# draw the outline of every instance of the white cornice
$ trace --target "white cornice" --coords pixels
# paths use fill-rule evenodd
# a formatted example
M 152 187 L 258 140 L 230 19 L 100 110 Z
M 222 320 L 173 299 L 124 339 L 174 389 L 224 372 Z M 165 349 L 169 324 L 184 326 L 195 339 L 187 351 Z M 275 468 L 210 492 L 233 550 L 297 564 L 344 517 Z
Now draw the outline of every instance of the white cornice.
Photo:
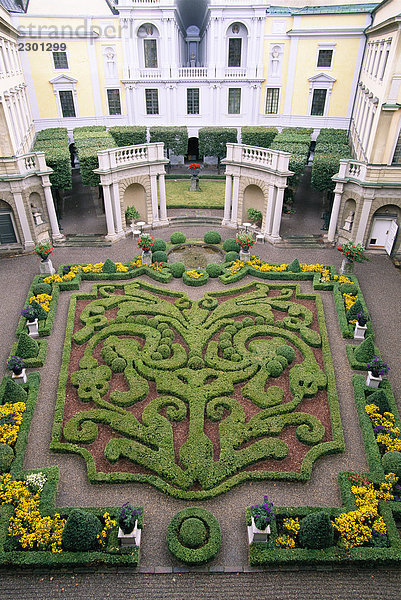
M 325 28 L 303 29 L 292 29 L 287 32 L 288 37 L 331 37 L 329 38 L 338 37 L 357 37 L 363 35 L 365 29 L 361 27 L 356 28 L 341 28 L 329 29 Z

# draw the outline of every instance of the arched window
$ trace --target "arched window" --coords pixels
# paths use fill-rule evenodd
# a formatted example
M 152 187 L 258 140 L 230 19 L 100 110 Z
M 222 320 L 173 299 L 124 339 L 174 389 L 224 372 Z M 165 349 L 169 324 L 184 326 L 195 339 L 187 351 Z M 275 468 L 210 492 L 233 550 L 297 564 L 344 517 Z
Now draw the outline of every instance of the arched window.
M 242 23 L 235 22 L 227 29 L 228 46 L 227 67 L 240 67 L 246 65 L 246 53 L 247 29 Z
M 157 28 L 153 24 L 149 23 L 145 23 L 139 28 L 138 33 L 138 37 L 143 40 L 143 63 L 145 68 L 158 68 L 158 58 L 157 39 L 159 36 Z

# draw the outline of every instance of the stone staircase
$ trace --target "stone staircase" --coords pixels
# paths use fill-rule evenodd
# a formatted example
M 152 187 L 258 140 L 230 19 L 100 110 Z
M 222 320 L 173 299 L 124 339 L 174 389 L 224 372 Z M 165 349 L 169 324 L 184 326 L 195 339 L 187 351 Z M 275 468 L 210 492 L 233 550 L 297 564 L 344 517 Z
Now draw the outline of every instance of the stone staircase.
M 61 241 L 55 241 L 55 246 L 66 247 L 102 247 L 111 246 L 110 242 L 106 240 L 104 235 L 92 234 L 66 234 L 65 240 Z
M 327 247 L 327 242 L 325 242 L 322 234 L 312 234 L 308 235 L 290 235 L 283 237 L 280 241 L 275 244 L 276 247 L 289 248 L 323 248 Z
M 185 216 L 175 216 L 169 217 L 170 227 L 175 228 L 178 226 L 206 226 L 221 227 L 222 220 L 222 216 L 210 216 L 197 215 L 193 215 Z

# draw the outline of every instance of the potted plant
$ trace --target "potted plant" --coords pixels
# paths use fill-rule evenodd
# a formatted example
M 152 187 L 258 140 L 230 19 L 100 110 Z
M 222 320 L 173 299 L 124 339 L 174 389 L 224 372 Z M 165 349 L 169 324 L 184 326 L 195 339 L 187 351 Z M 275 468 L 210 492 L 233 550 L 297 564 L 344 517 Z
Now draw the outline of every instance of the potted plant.
M 189 165 L 189 169 L 191 174 L 191 178 L 190 191 L 201 191 L 199 185 L 199 180 L 200 164 L 196 163 L 192 163 Z
M 14 355 L 11 355 L 7 361 L 7 365 L 8 369 L 12 370 L 14 374 L 18 376 L 22 374 L 24 367 L 25 369 L 25 364 L 22 358 L 19 357 Z
M 191 177 L 195 178 L 199 176 L 200 168 L 201 168 L 200 164 L 196 163 L 191 163 L 188 168 L 190 169 Z
M 390 369 L 386 362 L 385 362 L 379 357 L 375 356 L 367 363 L 368 375 L 366 382 L 366 386 L 378 388 L 383 375 L 386 375 Z
M 249 249 L 254 245 L 255 241 L 251 232 L 240 231 L 237 235 L 235 239 L 236 243 L 240 245 L 241 249 L 240 253 L 240 257 L 242 260 L 246 259 L 246 260 L 250 258 Z
M 53 247 L 50 241 L 46 241 L 48 242 L 43 242 L 39 243 L 34 246 L 33 253 L 37 255 L 41 258 L 43 262 L 47 260 L 49 256 L 52 252 L 53 251 Z
M 139 238 L 137 243 L 138 247 L 142 249 L 142 263 L 147 264 L 151 264 L 151 250 L 154 244 L 154 237 L 147 233 L 142 233 Z
M 365 312 L 363 310 L 357 313 L 357 322 L 355 323 L 354 338 L 355 339 L 363 340 L 365 336 L 365 333 L 367 329 L 367 325 L 368 318 Z
M 252 523 L 248 528 L 248 535 L 249 543 L 256 542 L 268 542 L 271 531 L 270 526 L 271 522 L 275 519 L 275 514 L 273 508 L 273 503 L 268 501 L 268 496 L 264 494 L 264 503 L 255 505 L 250 508 Z
M 248 217 L 250 221 L 250 222 L 259 227 L 261 226 L 262 222 L 262 212 L 258 210 L 253 208 L 249 208 L 248 211 Z
M 364 246 L 359 243 L 354 245 L 351 241 L 349 241 L 337 247 L 340 252 L 341 252 L 344 257 L 341 265 L 340 274 L 349 273 L 353 272 L 353 268 L 354 262 L 362 262 L 365 260 L 369 260 L 364 253 Z
M 122 546 L 130 546 L 134 545 L 139 546 L 140 544 L 141 531 L 137 526 L 137 520 L 141 512 L 141 508 L 135 508 L 127 501 L 120 509 L 118 519 L 119 528 L 118 535 Z
M 131 225 L 133 221 L 134 221 L 140 218 L 140 214 L 134 206 L 128 206 L 125 211 L 125 219 L 128 225 Z
M 36 309 L 33 306 L 29 305 L 22 310 L 20 314 L 27 320 L 27 324 L 28 332 L 31 337 L 39 337 L 38 326 L 38 317 Z

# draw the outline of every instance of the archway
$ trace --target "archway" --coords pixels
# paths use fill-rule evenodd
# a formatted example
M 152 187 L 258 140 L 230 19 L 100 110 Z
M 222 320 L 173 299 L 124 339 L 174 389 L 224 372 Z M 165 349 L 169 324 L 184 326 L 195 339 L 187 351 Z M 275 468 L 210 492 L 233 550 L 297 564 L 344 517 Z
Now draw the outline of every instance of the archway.
M 250 217 L 249 218 L 248 210 L 252 208 L 261 212 L 263 218 L 265 201 L 264 197 L 263 192 L 257 185 L 251 184 L 246 187 L 244 191 L 243 201 L 242 222 L 248 221 Z
M 344 207 L 343 216 L 342 228 L 350 233 L 352 231 L 354 220 L 356 209 L 356 201 L 351 198 L 346 200 Z
M 14 226 L 11 206 L 6 202 L 0 199 L 0 245 L 17 243 L 18 242 Z
M 145 188 L 140 184 L 134 183 L 129 185 L 126 189 L 124 193 L 123 202 L 123 207 L 124 213 L 128 206 L 134 206 L 138 212 L 142 221 L 147 221 L 146 194 Z
M 196 137 L 190 137 L 188 140 L 187 159 L 190 161 L 199 160 L 199 139 Z
M 367 246 L 372 249 L 376 248 L 378 249 L 385 250 L 390 254 L 393 246 L 399 225 L 401 221 L 401 208 L 395 205 L 389 204 L 381 207 L 373 214 L 370 230 L 367 240 Z

